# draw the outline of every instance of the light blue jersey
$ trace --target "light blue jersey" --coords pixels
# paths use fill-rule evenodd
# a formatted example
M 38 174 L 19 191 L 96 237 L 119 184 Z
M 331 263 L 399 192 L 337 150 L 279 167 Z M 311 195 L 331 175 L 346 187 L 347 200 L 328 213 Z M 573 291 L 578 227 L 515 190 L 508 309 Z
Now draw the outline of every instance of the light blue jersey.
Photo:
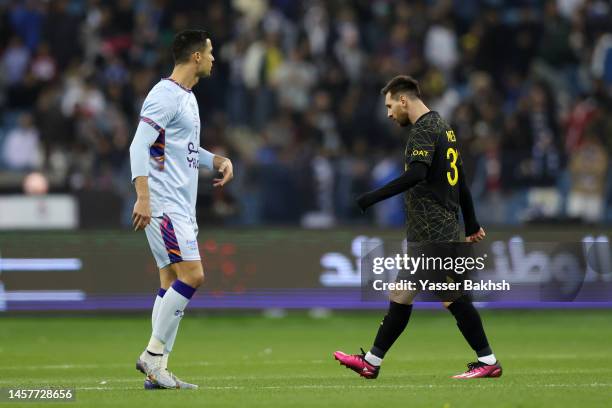
M 166 213 L 177 213 L 195 218 L 195 209 L 198 186 L 198 167 L 202 165 L 212 170 L 214 155 L 200 147 L 200 119 L 197 101 L 191 90 L 186 88 L 169 78 L 164 78 L 151 89 L 143 104 L 140 117 L 140 122 L 130 148 L 132 181 L 139 176 L 148 176 L 152 217 L 159 217 Z

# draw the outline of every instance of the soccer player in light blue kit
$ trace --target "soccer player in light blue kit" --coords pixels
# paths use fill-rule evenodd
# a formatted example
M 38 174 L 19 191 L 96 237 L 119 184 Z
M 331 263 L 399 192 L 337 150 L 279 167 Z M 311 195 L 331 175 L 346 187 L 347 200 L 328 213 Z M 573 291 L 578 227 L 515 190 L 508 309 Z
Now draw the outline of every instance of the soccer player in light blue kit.
M 186 30 L 177 34 L 172 45 L 175 66 L 170 77 L 162 79 L 151 89 L 142 106 L 140 121 L 130 148 L 131 171 L 137 197 L 133 212 L 133 223 L 135 230 L 144 230 L 160 272 L 160 288 L 154 304 L 152 315 L 152 334 L 146 348 L 137 361 L 137 369 L 146 374 L 145 388 L 196 388 L 198 386 L 181 381 L 167 369 L 168 356 L 172 350 L 181 318 L 190 299 L 198 287 L 203 283 L 204 275 L 197 240 L 198 228 L 195 216 L 199 166 L 203 166 L 221 174 L 222 178 L 214 180 L 214 187 L 221 187 L 233 178 L 233 166 L 229 159 L 215 155 L 200 147 L 200 121 L 197 101 L 191 90 L 200 78 L 210 76 L 214 58 L 212 54 L 212 43 L 207 33 L 200 30 Z

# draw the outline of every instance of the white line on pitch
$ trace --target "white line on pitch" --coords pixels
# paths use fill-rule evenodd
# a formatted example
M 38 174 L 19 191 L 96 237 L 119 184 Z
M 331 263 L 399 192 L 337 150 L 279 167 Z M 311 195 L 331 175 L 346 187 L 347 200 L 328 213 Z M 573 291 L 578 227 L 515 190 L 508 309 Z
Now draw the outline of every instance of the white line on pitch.
M 462 382 L 455 384 L 406 384 L 388 385 L 384 384 L 376 385 L 294 385 L 272 386 L 200 386 L 199 390 L 287 390 L 310 389 L 422 389 L 445 388 L 468 388 L 468 383 Z M 611 388 L 612 384 L 604 383 L 592 383 L 588 384 L 541 384 L 537 385 L 533 384 L 513 384 L 514 387 L 541 388 Z M 78 387 L 77 390 L 95 391 L 132 390 L 141 389 L 143 387 L 125 386 L 120 387 Z M 507 384 L 484 383 L 475 384 L 469 381 L 469 388 L 493 388 L 506 387 Z

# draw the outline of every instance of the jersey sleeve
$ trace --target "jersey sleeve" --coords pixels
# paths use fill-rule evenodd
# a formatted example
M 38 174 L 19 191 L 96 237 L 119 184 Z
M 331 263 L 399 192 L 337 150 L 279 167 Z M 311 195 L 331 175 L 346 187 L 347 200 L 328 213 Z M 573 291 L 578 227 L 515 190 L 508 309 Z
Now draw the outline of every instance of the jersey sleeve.
M 465 233 L 467 237 L 479 231 L 480 227 L 476 215 L 472 197 L 461 162 L 458 167 L 459 185 L 459 198 L 465 226 Z
M 142 107 L 140 117 L 140 121 L 130 147 L 130 162 L 133 182 L 137 176 L 149 176 L 149 161 L 153 160 L 154 164 L 158 169 L 162 170 L 164 166 L 165 154 L 165 137 L 166 127 L 176 114 L 177 106 L 171 94 L 162 89 L 154 89 L 149 94 L 145 100 Z
M 200 146 L 198 150 L 199 152 L 199 163 L 205 167 L 210 170 L 214 170 L 214 165 L 213 167 L 214 159 L 214 154 L 205 149 L 201 147 Z
M 410 168 L 401 175 L 383 186 L 370 192 L 363 194 L 357 198 L 357 204 L 363 212 L 369 207 L 381 201 L 406 191 L 418 183 L 426 178 L 427 172 L 427 166 L 416 162 L 415 165 Z
M 174 117 L 177 111 L 178 105 L 172 93 L 163 88 L 152 90 L 146 98 L 141 109 L 140 118 L 141 122 L 144 122 L 159 132 L 165 130 L 167 126 Z
M 138 126 L 136 132 L 129 149 L 130 155 L 130 162 L 132 177 L 132 183 L 137 177 L 149 175 L 149 167 L 150 151 L 155 148 L 151 147 L 159 137 L 159 133 L 153 128 L 147 124 L 141 121 Z
M 437 137 L 436 133 L 426 128 L 413 128 L 411 136 L 411 142 L 408 146 L 408 151 L 406 152 L 407 160 L 407 166 L 414 162 L 421 162 L 429 166 L 431 165 L 433 158 L 437 142 Z

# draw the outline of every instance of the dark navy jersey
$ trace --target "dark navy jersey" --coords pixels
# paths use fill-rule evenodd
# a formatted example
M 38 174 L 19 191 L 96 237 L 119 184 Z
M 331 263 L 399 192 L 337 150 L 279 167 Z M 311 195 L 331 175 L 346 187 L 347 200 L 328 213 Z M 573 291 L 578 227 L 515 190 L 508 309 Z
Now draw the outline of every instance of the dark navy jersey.
M 428 165 L 428 171 L 425 179 L 406 192 L 405 200 L 409 241 L 450 241 L 459 239 L 458 213 L 460 208 L 459 199 L 459 167 L 461 163 L 455 133 L 436 111 L 430 111 L 419 118 L 410 130 L 405 151 L 405 165 L 407 172 L 411 164 L 418 161 Z

